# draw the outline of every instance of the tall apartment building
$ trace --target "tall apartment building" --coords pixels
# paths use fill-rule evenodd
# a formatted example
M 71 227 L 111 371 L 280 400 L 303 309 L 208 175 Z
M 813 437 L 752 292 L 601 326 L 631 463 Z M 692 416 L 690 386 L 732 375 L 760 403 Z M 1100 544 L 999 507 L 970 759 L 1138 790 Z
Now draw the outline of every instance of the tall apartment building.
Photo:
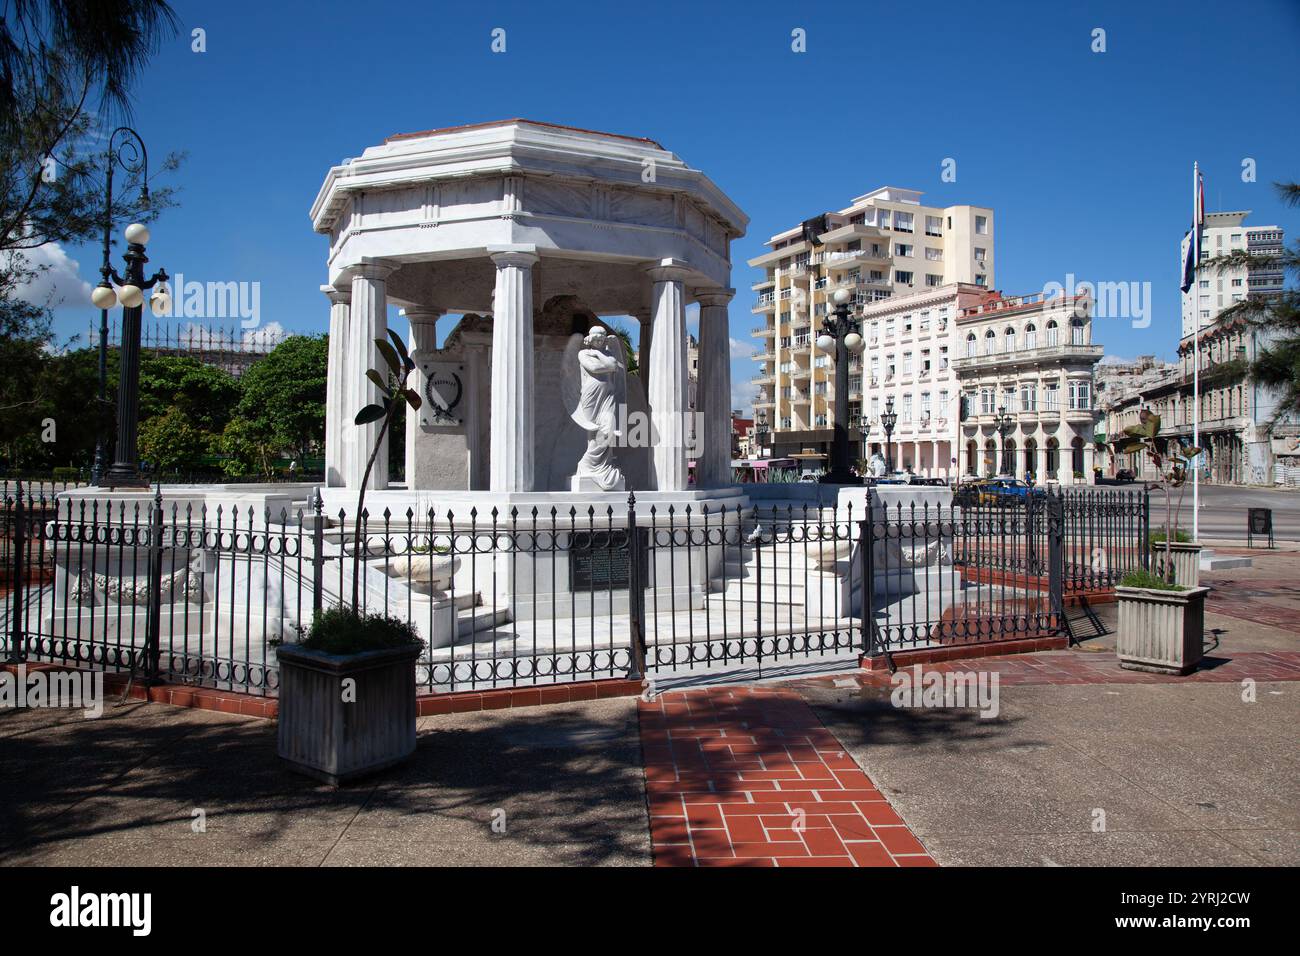
M 835 371 L 831 357 L 818 352 L 814 346 L 832 294 L 839 289 L 851 290 L 856 311 L 871 315 L 885 300 L 917 296 L 914 322 L 908 334 L 896 323 L 893 342 L 899 361 L 909 347 L 919 368 L 923 349 L 931 348 L 932 370 L 937 371 L 939 342 L 936 337 L 938 300 L 947 298 L 954 317 L 959 287 L 990 288 L 994 281 L 994 226 L 992 209 L 967 205 L 940 207 L 922 205 L 920 191 L 885 186 L 856 198 L 844 209 L 819 215 L 768 239 L 769 250 L 748 262 L 766 273 L 753 287 L 759 296 L 753 311 L 764 319 L 752 332 L 764 342 L 755 357 L 763 367 L 753 381 L 761 388 L 754 409 L 770 423 L 772 457 L 783 457 L 810 449 L 827 455 L 833 436 Z M 870 392 L 870 363 L 877 350 L 870 346 L 850 363 L 850 441 L 854 458 L 866 457 L 859 425 L 873 398 L 884 400 L 884 392 Z M 936 469 L 944 456 L 929 433 L 916 432 L 916 467 L 924 460 Z M 919 300 L 921 296 L 935 295 L 927 333 L 922 337 Z M 930 393 L 932 420 L 939 401 L 937 385 Z M 876 349 L 884 346 L 883 325 Z M 920 405 L 921 391 L 918 384 L 915 401 Z
M 1270 391 L 1248 381 L 1243 369 L 1265 343 L 1264 334 L 1239 317 L 1223 317 L 1222 312 L 1249 296 L 1274 295 L 1283 289 L 1283 275 L 1279 269 L 1241 267 L 1222 273 L 1211 267 L 1201 267 L 1194 286 L 1182 296 L 1182 335 L 1178 352 L 1183 374 L 1151 396 L 1152 408 L 1162 415 L 1162 434 L 1190 442 L 1193 426 L 1195 362 L 1199 351 L 1200 373 L 1200 445 L 1207 450 L 1202 463 L 1206 479 L 1227 483 L 1273 483 L 1275 468 L 1285 458 L 1293 465 L 1297 457 L 1290 440 L 1300 434 L 1297 423 L 1289 422 L 1270 428 L 1277 401 Z M 1247 211 L 1206 213 L 1201 250 L 1202 262 L 1240 249 L 1259 255 L 1281 252 L 1284 231 L 1276 225 L 1246 226 Z M 1180 241 L 1180 261 L 1185 254 L 1190 233 Z

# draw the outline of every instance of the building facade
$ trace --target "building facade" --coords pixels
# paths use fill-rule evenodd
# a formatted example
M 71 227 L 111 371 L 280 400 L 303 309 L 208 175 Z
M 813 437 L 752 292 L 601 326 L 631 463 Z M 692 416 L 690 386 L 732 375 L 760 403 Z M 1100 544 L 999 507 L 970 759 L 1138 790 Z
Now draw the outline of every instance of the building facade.
M 1161 435 L 1191 443 L 1194 429 L 1197 383 L 1199 377 L 1199 445 L 1206 450 L 1201 460 L 1201 477 L 1212 482 L 1266 484 L 1287 480 L 1299 458 L 1288 447 L 1300 433 L 1295 421 L 1273 423 L 1277 400 L 1270 390 L 1250 382 L 1245 369 L 1267 343 L 1267 335 L 1239 317 L 1223 313 L 1248 297 L 1275 295 L 1284 288 L 1281 269 L 1239 266 L 1225 271 L 1202 265 L 1192 289 L 1182 295 L 1182 336 L 1178 349 L 1180 375 L 1148 395 L 1148 404 L 1162 419 Z M 1283 249 L 1283 231 L 1276 225 L 1246 226 L 1247 211 L 1206 213 L 1200 256 L 1202 261 L 1243 250 L 1256 255 L 1277 254 Z M 1180 244 L 1180 257 L 1185 255 L 1190 236 L 1185 234 Z
M 926 477 L 951 478 L 958 476 L 959 384 L 954 366 L 955 322 L 961 311 L 982 301 L 988 290 L 969 283 L 956 283 L 866 305 L 861 310 L 862 334 L 866 342 L 859 371 L 850 374 L 850 417 L 862 423 L 863 458 L 880 455 L 896 469 Z M 891 409 L 896 417 L 892 433 L 886 434 L 880 416 Z
M 1103 348 L 1092 342 L 1091 299 L 1085 295 L 1004 297 L 994 292 L 957 313 L 954 334 L 959 351 L 953 361 L 961 394 L 959 467 L 962 475 L 1010 475 L 1039 483 L 1091 483 L 1094 469 L 1097 414 L 1093 400 L 1093 373 Z
M 851 291 L 856 311 L 863 312 L 887 300 L 931 292 L 942 294 L 948 286 L 965 285 L 988 289 L 994 282 L 994 230 L 992 209 L 967 205 L 936 207 L 923 205 L 918 190 L 884 187 L 855 198 L 847 208 L 820 215 L 768 239 L 769 251 L 748 262 L 766 273 L 753 287 L 759 298 L 752 311 L 763 317 L 752 333 L 762 342 L 756 357 L 762 368 L 754 380 L 759 389 L 755 412 L 766 412 L 771 428 L 772 455 L 778 457 L 805 452 L 827 453 L 833 436 L 835 371 L 831 357 L 816 350 L 815 343 L 832 294 L 841 288 Z M 850 439 L 854 458 L 863 458 L 871 440 L 860 433 L 865 399 L 869 416 L 870 398 L 864 391 L 864 375 L 869 382 L 871 357 L 884 347 L 883 329 L 877 344 L 850 360 Z M 940 456 L 931 438 L 918 431 L 913 442 L 926 441 L 932 469 Z M 931 392 L 931 403 L 938 402 L 937 392 Z M 919 361 L 919 343 L 912 357 Z M 901 359 L 902 338 L 896 340 Z

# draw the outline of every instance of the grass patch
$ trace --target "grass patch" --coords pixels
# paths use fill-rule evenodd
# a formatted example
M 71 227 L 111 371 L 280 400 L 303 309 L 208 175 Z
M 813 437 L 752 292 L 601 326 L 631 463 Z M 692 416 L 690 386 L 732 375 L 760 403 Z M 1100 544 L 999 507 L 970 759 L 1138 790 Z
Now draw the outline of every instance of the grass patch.
M 353 654 L 362 652 L 425 645 L 413 625 L 401 619 L 376 613 L 359 615 L 342 608 L 330 608 L 316 616 L 301 647 L 333 654 Z
M 1165 579 L 1146 570 L 1135 570 L 1127 573 L 1119 580 L 1119 586 L 1124 587 L 1142 588 L 1167 591 L 1184 591 L 1188 590 L 1186 586 L 1168 583 Z

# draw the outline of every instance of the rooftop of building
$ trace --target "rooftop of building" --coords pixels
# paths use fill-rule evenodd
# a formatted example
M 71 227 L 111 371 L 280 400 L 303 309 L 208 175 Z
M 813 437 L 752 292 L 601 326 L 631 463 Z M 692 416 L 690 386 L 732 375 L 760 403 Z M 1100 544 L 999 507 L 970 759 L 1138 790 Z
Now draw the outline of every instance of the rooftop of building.
M 387 137 L 383 142 L 388 143 L 408 139 L 429 137 L 439 135 L 511 125 L 524 125 L 606 137 L 647 144 L 660 149 L 664 148 L 661 144 L 652 139 L 594 130 L 567 125 L 521 118 L 504 119 L 397 134 Z

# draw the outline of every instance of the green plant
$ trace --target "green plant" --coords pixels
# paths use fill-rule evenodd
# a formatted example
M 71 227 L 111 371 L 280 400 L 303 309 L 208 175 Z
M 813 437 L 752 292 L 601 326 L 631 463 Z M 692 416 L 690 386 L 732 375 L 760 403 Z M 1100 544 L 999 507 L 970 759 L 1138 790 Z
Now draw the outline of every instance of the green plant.
M 360 486 L 354 524 L 352 594 L 351 608 L 358 609 L 360 569 L 362 554 L 362 529 L 365 493 L 375 462 L 387 433 L 399 408 L 405 403 L 415 412 L 421 407 L 421 398 L 406 384 L 415 365 L 400 337 L 389 328 L 388 333 L 391 342 L 380 339 L 373 340 L 387 367 L 387 375 L 371 368 L 364 374 L 379 390 L 381 397 L 380 404 L 369 404 L 356 413 L 354 424 L 361 426 L 377 421 L 382 421 L 366 465 Z
M 423 647 L 424 643 L 411 623 L 397 618 L 376 613 L 362 614 L 350 608 L 329 608 L 316 615 L 301 646 L 333 654 L 352 654 L 370 651 L 413 646 Z
M 1176 537 L 1177 518 L 1181 510 L 1190 463 L 1202 450 L 1173 439 L 1167 441 L 1168 448 L 1163 448 L 1158 435 L 1161 424 L 1161 417 L 1144 408 L 1139 414 L 1139 423 L 1125 428 L 1124 437 L 1115 441 L 1115 451 L 1120 454 L 1142 453 L 1147 456 L 1160 476 L 1158 484 L 1165 493 L 1166 516 L 1163 540 L 1165 547 L 1165 561 L 1164 572 L 1168 583 L 1173 584 L 1174 566 L 1172 558 L 1172 542 Z M 1179 488 L 1177 509 L 1173 504 L 1172 490 Z
M 1119 586 L 1167 591 L 1185 591 L 1189 589 L 1184 586 L 1175 584 L 1157 575 L 1145 570 L 1138 569 L 1128 572 L 1119 580 Z
M 1174 539 L 1175 543 L 1190 543 L 1192 539 L 1189 532 L 1181 528 L 1177 528 L 1174 533 Z M 1165 543 L 1166 537 L 1166 532 L 1162 531 L 1156 531 L 1151 534 L 1149 538 L 1149 545 L 1153 547 L 1156 545 Z

